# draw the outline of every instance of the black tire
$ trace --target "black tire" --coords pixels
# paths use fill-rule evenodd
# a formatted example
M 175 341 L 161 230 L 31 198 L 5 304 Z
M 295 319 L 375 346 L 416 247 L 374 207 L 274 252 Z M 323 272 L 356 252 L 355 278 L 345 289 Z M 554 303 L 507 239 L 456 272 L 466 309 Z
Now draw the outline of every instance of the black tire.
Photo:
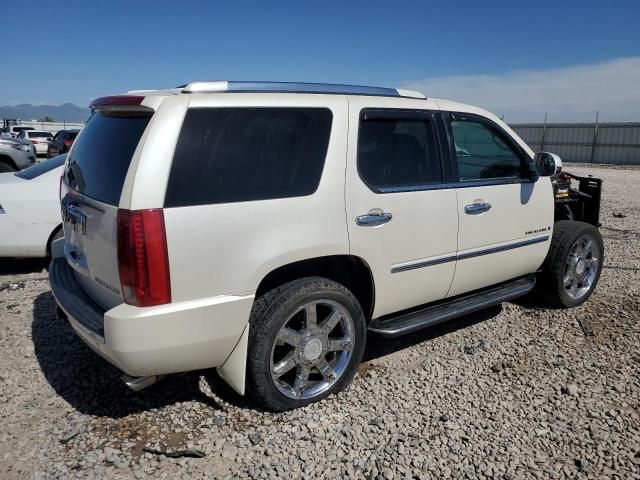
M 322 277 L 307 277 L 287 283 L 268 292 L 257 299 L 254 303 L 250 318 L 248 355 L 247 362 L 247 391 L 260 406 L 272 411 L 283 411 L 301 407 L 310 403 L 318 401 L 343 389 L 350 383 L 362 359 L 366 340 L 366 320 L 360 304 L 351 292 L 340 284 Z M 306 304 L 317 301 L 328 301 L 336 303 L 350 315 L 353 325 L 353 343 L 348 361 L 341 374 L 328 389 L 311 398 L 291 398 L 283 394 L 276 385 L 271 374 L 272 351 L 279 331 L 289 320 L 293 314 Z
M 8 164 L 4 162 L 0 162 L 0 173 L 13 172 L 17 171 L 16 170 L 13 166 Z
M 578 306 L 585 302 L 591 295 L 597 284 L 599 279 L 604 259 L 604 244 L 599 230 L 591 224 L 569 220 L 563 220 L 555 223 L 550 249 L 542 266 L 542 272 L 536 286 L 536 298 L 547 305 L 558 308 L 570 308 Z M 584 292 L 577 298 L 571 295 L 565 285 L 564 279 L 567 272 L 567 260 L 577 242 L 585 238 L 594 239 L 593 252 L 593 257 L 597 257 L 597 264 L 593 269 L 593 276 Z

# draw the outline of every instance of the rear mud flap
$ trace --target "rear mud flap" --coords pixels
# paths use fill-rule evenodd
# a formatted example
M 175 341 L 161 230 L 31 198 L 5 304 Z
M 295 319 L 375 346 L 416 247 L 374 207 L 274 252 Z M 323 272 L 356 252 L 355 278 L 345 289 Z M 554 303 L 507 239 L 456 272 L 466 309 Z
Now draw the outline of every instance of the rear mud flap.
M 217 371 L 222 378 L 228 384 L 240 395 L 245 395 L 246 363 L 248 343 L 249 324 L 247 323 L 239 340 L 235 347 L 223 365 L 217 368 Z

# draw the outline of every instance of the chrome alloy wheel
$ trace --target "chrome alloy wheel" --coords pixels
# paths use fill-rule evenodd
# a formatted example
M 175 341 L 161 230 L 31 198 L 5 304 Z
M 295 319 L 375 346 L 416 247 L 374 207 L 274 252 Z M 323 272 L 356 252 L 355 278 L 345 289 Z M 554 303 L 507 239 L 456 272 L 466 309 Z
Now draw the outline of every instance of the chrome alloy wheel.
M 309 302 L 297 309 L 284 323 L 280 329 L 272 347 L 270 361 L 271 378 L 279 391 L 287 397 L 299 400 L 311 398 L 320 394 L 335 384 L 346 370 L 351 357 L 355 339 L 354 324 L 350 314 L 345 307 L 334 301 L 322 299 Z
M 564 287 L 568 295 L 572 298 L 577 300 L 587 294 L 593 285 L 597 275 L 600 258 L 597 240 L 592 235 L 583 235 L 573 244 L 570 250 L 566 261 L 563 282 Z

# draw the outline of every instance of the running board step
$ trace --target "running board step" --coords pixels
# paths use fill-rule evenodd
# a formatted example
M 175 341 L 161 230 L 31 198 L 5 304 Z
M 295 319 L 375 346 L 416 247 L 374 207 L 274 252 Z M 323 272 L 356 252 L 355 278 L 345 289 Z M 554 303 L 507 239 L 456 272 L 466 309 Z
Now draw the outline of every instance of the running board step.
M 373 320 L 369 325 L 368 330 L 387 337 L 393 337 L 405 334 L 483 309 L 524 295 L 532 290 L 535 285 L 535 277 L 531 276 L 518 279 L 505 284 L 463 295 L 436 305 L 431 305 L 419 310 L 392 316 L 383 317 Z

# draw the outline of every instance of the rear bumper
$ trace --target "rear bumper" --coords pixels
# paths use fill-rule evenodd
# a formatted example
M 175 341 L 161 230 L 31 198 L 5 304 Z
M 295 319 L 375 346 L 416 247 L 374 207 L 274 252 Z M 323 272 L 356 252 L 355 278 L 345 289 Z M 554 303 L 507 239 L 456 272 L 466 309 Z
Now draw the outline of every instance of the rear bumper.
M 36 153 L 39 155 L 46 154 L 48 149 L 48 145 L 44 144 L 36 144 L 35 147 Z
M 49 271 L 49 277 L 53 294 L 59 306 L 65 313 L 73 329 L 88 346 L 122 371 L 132 376 L 157 375 L 222 366 L 238 342 L 248 321 L 254 295 L 220 296 L 197 300 L 143 308 L 131 306 L 124 303 L 105 311 L 83 292 L 75 277 L 75 273 L 64 258 L 53 258 Z

